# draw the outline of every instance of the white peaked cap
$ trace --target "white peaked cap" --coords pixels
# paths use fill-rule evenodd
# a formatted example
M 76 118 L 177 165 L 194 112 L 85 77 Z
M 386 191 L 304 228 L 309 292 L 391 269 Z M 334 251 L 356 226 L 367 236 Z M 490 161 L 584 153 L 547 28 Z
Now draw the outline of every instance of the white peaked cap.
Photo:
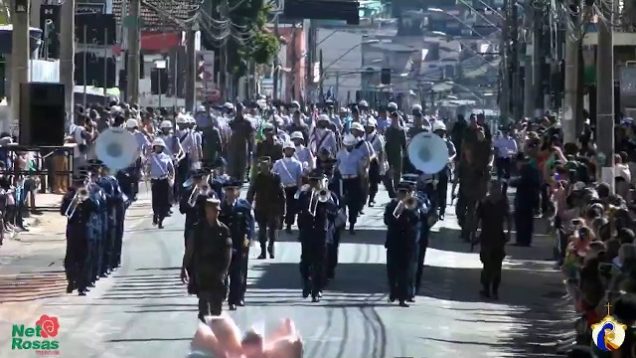
M 419 104 L 415 104 L 412 106 L 412 110 L 414 111 L 418 110 L 416 111 L 421 111 L 423 110 L 421 105 Z
M 158 146 L 165 147 L 165 143 L 163 139 L 161 138 L 157 138 L 153 141 L 152 146 L 155 147 L 153 146 Z
M 285 142 L 283 145 L 283 149 L 289 149 L 287 148 L 294 149 L 295 149 L 295 147 L 294 143 L 290 142 Z
M 357 138 L 350 134 L 348 134 L 344 136 L 343 140 L 343 144 L 347 146 L 354 145 L 358 142 Z
M 222 106 L 225 107 L 226 109 L 233 110 L 234 110 L 234 105 L 232 104 L 233 103 L 227 102 Z
M 446 131 L 446 125 L 441 121 L 435 120 L 432 126 L 432 130 L 435 131 L 441 130 Z
M 292 101 L 291 104 L 291 106 L 294 106 L 300 108 L 300 103 L 297 101 Z
M 181 114 L 178 114 L 175 120 L 177 124 L 183 124 L 188 123 L 188 120 L 185 114 L 179 113 Z
M 351 129 L 354 130 L 364 131 L 364 127 L 358 122 L 353 122 L 351 125 Z
M 318 117 L 318 121 L 330 121 L 330 119 L 328 115 L 326 114 L 322 114 Z
M 126 123 L 126 128 L 133 128 L 138 127 L 138 123 L 136 119 L 128 119 Z
M 165 120 L 161 122 L 160 127 L 160 128 L 164 129 L 162 128 L 172 128 L 172 124 L 169 120 Z

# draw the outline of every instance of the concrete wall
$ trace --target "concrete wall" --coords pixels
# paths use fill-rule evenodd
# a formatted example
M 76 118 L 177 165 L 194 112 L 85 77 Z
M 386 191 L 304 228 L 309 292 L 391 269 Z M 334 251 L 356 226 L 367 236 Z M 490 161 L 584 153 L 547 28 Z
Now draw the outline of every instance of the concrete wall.
M 355 92 L 361 89 L 361 76 L 359 72 L 362 70 L 362 50 L 360 45 L 363 40 L 363 35 L 361 31 L 343 29 L 323 28 L 319 28 L 317 37 L 318 49 L 323 51 L 323 62 L 325 77 L 323 82 L 323 86 L 325 93 L 332 87 L 337 100 L 343 104 L 346 100 L 349 91 L 351 98 L 355 98 Z

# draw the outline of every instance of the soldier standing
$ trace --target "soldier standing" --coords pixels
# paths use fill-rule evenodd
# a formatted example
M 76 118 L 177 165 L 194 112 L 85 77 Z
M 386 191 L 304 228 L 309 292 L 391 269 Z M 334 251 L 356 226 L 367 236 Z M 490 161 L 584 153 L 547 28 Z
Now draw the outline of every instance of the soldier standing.
M 198 318 L 204 323 L 204 316 L 215 315 L 220 315 L 222 311 L 222 305 L 227 293 L 227 287 L 226 282 L 232 256 L 232 242 L 230 230 L 227 226 L 220 222 L 218 218 L 219 214 L 220 200 L 213 198 L 207 198 L 204 205 L 204 217 L 195 225 L 187 242 L 181 270 L 181 281 L 187 284 L 191 278 L 185 268 L 190 268 L 196 283 L 195 292 L 199 298 L 198 309 Z
M 89 251 L 88 224 L 91 213 L 95 208 L 93 203 L 89 198 L 89 194 L 85 186 L 85 175 L 79 175 L 73 177 L 73 186 L 64 196 L 60 210 L 60 213 L 68 218 L 66 230 L 66 236 L 67 242 L 64 266 L 68 283 L 67 288 L 67 293 L 71 293 L 73 290 L 77 289 L 80 296 L 86 296 L 90 268 L 87 266 Z
M 313 302 L 319 302 L 325 283 L 325 267 L 327 251 L 327 243 L 333 240 L 334 222 L 338 209 L 337 196 L 327 189 L 326 177 L 320 170 L 314 170 L 309 175 L 309 188 L 300 194 L 298 202 L 300 208 L 299 219 L 299 225 L 301 245 L 301 252 L 300 271 L 303 284 L 303 298 L 308 297 L 311 293 Z
M 240 192 L 241 182 L 231 180 L 224 183 L 224 199 L 221 205 L 221 211 L 218 219 L 229 228 L 233 244 L 232 257 L 229 272 L 229 289 L 228 302 L 230 310 L 236 310 L 236 306 L 245 306 L 245 295 L 247 284 L 247 279 L 249 252 L 250 243 L 253 237 L 254 227 L 254 220 L 250 203 L 246 200 L 239 198 Z
M 271 259 L 274 258 L 274 246 L 277 236 L 277 230 L 281 227 L 286 208 L 285 205 L 286 201 L 284 188 L 281 182 L 280 176 L 271 171 L 271 157 L 259 157 L 258 172 L 251 183 L 247 193 L 247 200 L 254 206 L 255 218 L 259 228 L 258 236 L 261 249 L 258 259 L 266 259 L 266 247 Z
M 245 180 L 246 176 L 246 171 L 248 166 L 249 154 L 253 151 L 255 136 L 255 131 L 250 121 L 247 120 L 243 115 L 243 106 L 239 104 L 237 107 L 236 117 L 228 123 L 231 130 L 231 135 L 229 141 L 228 153 L 229 167 L 228 174 L 232 177 L 241 180 Z
M 301 185 L 303 171 L 302 164 L 296 159 L 294 157 L 295 148 L 293 143 L 287 143 L 283 146 L 284 158 L 275 162 L 273 168 L 273 172 L 279 175 L 285 191 L 286 201 L 286 214 L 284 219 L 287 233 L 291 233 L 291 227 L 294 223 L 297 209 L 294 196 L 302 184 Z
M 483 265 L 481 276 L 482 289 L 479 294 L 485 298 L 491 298 L 498 299 L 498 291 L 501 280 L 502 263 L 505 256 L 505 243 L 510 240 L 511 234 L 511 223 L 508 200 L 502 190 L 502 185 L 500 181 L 495 180 L 490 182 L 489 193 L 484 199 L 480 201 L 477 207 L 476 218 L 477 228 L 481 223 L 481 232 L 479 238 L 481 247 L 480 254 L 480 259 Z M 506 234 L 504 232 L 504 222 L 508 230 Z

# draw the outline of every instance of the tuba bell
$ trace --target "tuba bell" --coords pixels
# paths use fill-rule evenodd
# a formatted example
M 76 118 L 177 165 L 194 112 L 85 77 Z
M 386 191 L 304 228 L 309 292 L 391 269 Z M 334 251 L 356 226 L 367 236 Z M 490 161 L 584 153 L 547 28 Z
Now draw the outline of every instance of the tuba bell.
M 102 161 L 108 168 L 114 172 L 128 167 L 135 162 L 140 155 L 137 143 L 134 136 L 124 128 L 112 127 L 99 134 L 95 143 L 95 153 L 98 159 Z
M 408 145 L 407 152 L 408 158 L 413 166 L 425 174 L 435 174 L 439 172 L 448 164 L 449 158 L 448 148 L 445 141 L 440 137 L 433 133 L 423 132 L 414 136 Z

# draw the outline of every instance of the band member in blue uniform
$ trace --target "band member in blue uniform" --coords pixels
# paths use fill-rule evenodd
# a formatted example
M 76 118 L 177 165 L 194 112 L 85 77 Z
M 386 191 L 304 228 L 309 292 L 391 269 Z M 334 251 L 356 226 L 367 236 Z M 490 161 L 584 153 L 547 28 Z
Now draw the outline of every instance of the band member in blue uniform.
M 387 271 L 389 286 L 389 302 L 399 301 L 399 305 L 403 307 L 409 306 L 406 302 L 412 299 L 412 292 L 413 262 L 417 260 L 417 244 L 421 229 L 422 221 L 421 205 L 419 201 L 413 194 L 414 184 L 402 181 L 397 187 L 397 198 L 392 200 L 386 207 L 384 215 L 384 222 L 387 227 L 385 247 L 387 251 Z
M 326 282 L 325 275 L 325 267 L 327 251 L 327 243 L 331 241 L 335 227 L 335 219 L 338 212 L 338 201 L 337 196 L 327 189 L 327 177 L 317 169 L 309 173 L 309 187 L 300 193 L 298 201 L 300 210 L 299 215 L 299 226 L 301 246 L 301 253 L 300 270 L 303 287 L 303 297 L 307 298 L 311 294 L 313 302 L 318 302 L 322 296 L 322 291 Z
M 94 283 L 100 278 L 100 271 L 102 264 L 105 227 L 106 205 L 104 191 L 95 183 L 98 179 L 98 169 L 101 164 L 94 160 L 92 160 L 87 163 L 89 166 L 89 175 L 86 186 L 89 195 L 89 199 L 92 201 L 95 208 L 91 213 L 89 220 L 88 234 L 89 238 L 89 282 L 88 287 L 94 287 Z
M 148 161 L 149 169 L 149 175 L 151 179 L 153 218 L 153 225 L 158 225 L 159 229 L 163 229 L 163 220 L 169 213 L 171 205 L 170 202 L 170 195 L 171 185 L 170 181 L 174 179 L 175 171 L 172 158 L 167 154 L 163 152 L 165 148 L 165 142 L 160 138 L 153 140 L 153 152 L 149 157 Z
M 230 310 L 236 310 L 237 306 L 245 306 L 245 294 L 247 286 L 247 279 L 249 252 L 250 243 L 253 237 L 255 224 L 250 203 L 246 200 L 240 198 L 240 189 L 243 183 L 238 180 L 229 180 L 224 185 L 224 199 L 221 205 L 221 211 L 218 219 L 230 229 L 233 244 L 232 257 L 229 274 L 229 289 L 228 302 Z
M 337 168 L 343 182 L 343 193 L 344 201 L 348 210 L 349 234 L 355 234 L 355 225 L 357 221 L 358 214 L 360 213 L 363 195 L 362 190 L 362 181 L 360 171 L 361 170 L 360 163 L 364 158 L 362 158 L 362 151 L 354 150 L 354 146 L 359 142 L 356 138 L 349 134 L 342 139 L 344 147 L 339 151 L 336 157 L 338 164 Z
M 408 178 L 417 178 L 415 196 L 419 201 L 421 208 L 420 212 L 422 216 L 420 228 L 420 233 L 417 244 L 417 255 L 415 265 L 413 289 L 409 302 L 414 302 L 414 297 L 419 293 L 424 266 L 426 253 L 429 242 L 430 229 L 435 224 L 438 219 L 438 213 L 437 209 L 438 205 L 437 197 L 438 197 L 433 176 L 424 174 L 417 176 L 412 174 L 408 174 L 404 176 L 406 180 L 411 180 Z
M 291 228 L 294 223 L 297 209 L 296 206 L 296 201 L 294 197 L 301 185 L 303 174 L 303 167 L 300 161 L 294 157 L 295 151 L 295 147 L 293 143 L 289 142 L 282 145 L 284 157 L 275 162 L 272 171 L 280 176 L 281 181 L 285 189 L 286 201 L 286 213 L 284 221 L 285 221 L 286 232 L 291 234 Z
M 335 271 L 338 261 L 338 251 L 342 230 L 346 225 L 347 218 L 346 215 L 346 210 L 343 203 L 343 190 L 342 179 L 339 172 L 335 168 L 337 161 L 329 156 L 329 151 L 321 151 L 317 163 L 317 169 L 326 175 L 328 182 L 328 188 L 337 198 L 339 206 L 339 210 L 334 223 L 334 230 L 332 240 L 328 243 L 327 250 L 326 277 L 328 281 L 335 277 Z
M 89 279 L 91 270 L 89 266 L 89 250 L 88 225 L 91 213 L 95 210 L 94 204 L 89 198 L 89 194 L 85 186 L 86 182 L 86 174 L 73 177 L 73 186 L 64 196 L 60 210 L 60 213 L 68 218 L 66 230 L 66 238 L 67 242 L 64 266 L 68 283 L 67 288 L 67 293 L 71 293 L 76 288 L 80 296 L 85 296 L 88 289 Z
M 283 219 L 286 211 L 286 200 L 284 188 L 279 175 L 271 171 L 271 157 L 260 157 L 258 164 L 258 171 L 251 182 L 246 196 L 247 200 L 252 203 L 259 228 L 258 236 L 261 249 L 258 259 L 266 259 L 266 246 L 271 259 L 275 257 L 274 247 L 277 237 L 277 231 L 281 228 Z

